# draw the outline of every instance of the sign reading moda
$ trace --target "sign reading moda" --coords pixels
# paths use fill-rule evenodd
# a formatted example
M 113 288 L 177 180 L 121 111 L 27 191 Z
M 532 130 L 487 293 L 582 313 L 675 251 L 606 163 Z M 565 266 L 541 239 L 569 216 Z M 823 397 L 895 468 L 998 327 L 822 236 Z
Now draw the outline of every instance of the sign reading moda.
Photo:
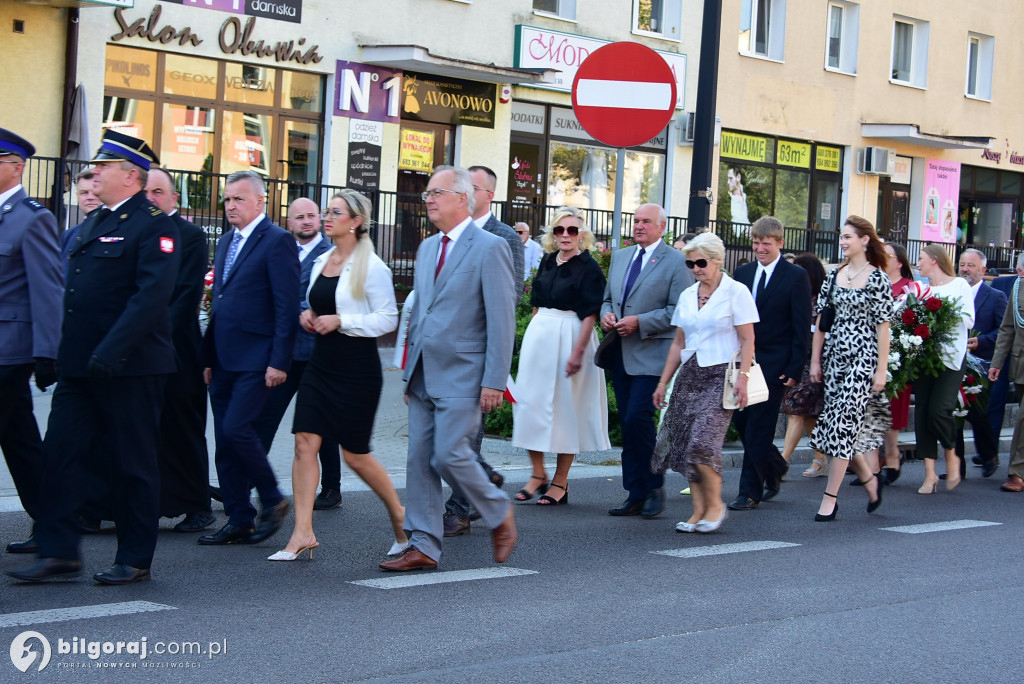
M 301 23 L 302 0 L 161 0 L 161 2 L 205 9 L 286 21 L 294 23 Z

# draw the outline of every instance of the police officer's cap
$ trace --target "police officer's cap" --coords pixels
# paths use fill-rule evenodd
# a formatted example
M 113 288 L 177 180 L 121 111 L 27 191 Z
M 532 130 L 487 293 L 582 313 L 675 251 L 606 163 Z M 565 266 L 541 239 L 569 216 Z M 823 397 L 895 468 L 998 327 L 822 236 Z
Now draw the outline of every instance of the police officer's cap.
M 15 155 L 25 159 L 34 156 L 35 152 L 35 147 L 28 141 L 9 130 L 0 127 L 0 157 Z
M 104 132 L 99 150 L 90 162 L 111 161 L 127 161 L 135 164 L 148 171 L 152 164 L 160 164 L 157 156 L 145 141 L 113 130 L 109 129 Z

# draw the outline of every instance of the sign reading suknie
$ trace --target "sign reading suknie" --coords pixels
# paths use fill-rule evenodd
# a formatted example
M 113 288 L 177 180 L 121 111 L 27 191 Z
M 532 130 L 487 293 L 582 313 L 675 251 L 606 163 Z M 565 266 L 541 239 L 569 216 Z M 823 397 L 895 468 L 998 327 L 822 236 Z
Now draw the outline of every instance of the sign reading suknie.
M 301 23 L 302 0 L 160 0 L 166 3 L 198 8 L 280 20 L 295 23 Z

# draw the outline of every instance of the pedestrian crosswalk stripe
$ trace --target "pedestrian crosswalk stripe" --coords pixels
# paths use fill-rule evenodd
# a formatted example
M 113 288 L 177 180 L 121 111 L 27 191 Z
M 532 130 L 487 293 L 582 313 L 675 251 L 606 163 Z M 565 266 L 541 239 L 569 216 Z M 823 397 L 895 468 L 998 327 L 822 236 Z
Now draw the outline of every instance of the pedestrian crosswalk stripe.
M 495 567 L 466 570 L 437 572 L 418 572 L 411 574 L 392 575 L 373 579 L 351 581 L 348 583 L 379 589 L 396 589 L 435 584 L 466 581 L 501 578 L 537 574 L 537 571 L 508 567 Z
M 659 551 L 652 551 L 651 553 L 681 558 L 693 558 L 707 556 L 737 553 L 785 548 L 800 546 L 800 544 L 775 541 L 753 541 L 747 542 L 726 544 Z
M 125 602 L 23 612 L 18 613 L 0 614 L 0 628 L 5 628 L 36 624 L 52 623 L 83 619 L 97 618 L 167 610 L 177 610 L 177 607 L 145 601 L 131 601 Z
M 967 520 L 960 520 L 890 527 L 880 528 L 881 530 L 888 531 L 911 534 L 917 534 L 935 532 L 1001 525 L 1002 523 L 995 522 L 965 519 Z

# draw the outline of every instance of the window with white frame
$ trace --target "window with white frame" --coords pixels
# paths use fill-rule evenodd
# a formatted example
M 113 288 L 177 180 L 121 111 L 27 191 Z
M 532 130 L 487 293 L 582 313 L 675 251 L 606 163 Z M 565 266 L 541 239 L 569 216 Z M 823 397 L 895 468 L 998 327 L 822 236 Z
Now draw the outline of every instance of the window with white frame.
M 741 21 L 739 36 L 739 52 L 749 56 L 759 56 L 781 61 L 784 55 L 786 12 L 786 0 L 742 0 Z
M 533 0 L 533 8 L 535 12 L 556 16 L 563 19 L 571 20 L 575 20 L 576 16 L 576 0 Z
M 675 40 L 680 40 L 682 12 L 682 0 L 633 0 L 633 25 L 632 30 L 637 33 L 653 34 L 659 37 Z
M 859 12 L 860 8 L 858 4 L 841 0 L 834 0 L 828 4 L 827 21 L 827 33 L 825 63 L 826 69 L 849 74 L 857 74 L 858 39 L 859 33 Z
M 992 95 L 992 77 L 994 57 L 994 37 L 976 33 L 968 33 L 967 69 L 965 93 L 968 97 L 990 100 Z
M 924 88 L 927 82 L 927 58 L 930 26 L 929 22 L 903 17 L 895 16 L 893 25 L 892 54 L 890 80 L 894 83 Z

